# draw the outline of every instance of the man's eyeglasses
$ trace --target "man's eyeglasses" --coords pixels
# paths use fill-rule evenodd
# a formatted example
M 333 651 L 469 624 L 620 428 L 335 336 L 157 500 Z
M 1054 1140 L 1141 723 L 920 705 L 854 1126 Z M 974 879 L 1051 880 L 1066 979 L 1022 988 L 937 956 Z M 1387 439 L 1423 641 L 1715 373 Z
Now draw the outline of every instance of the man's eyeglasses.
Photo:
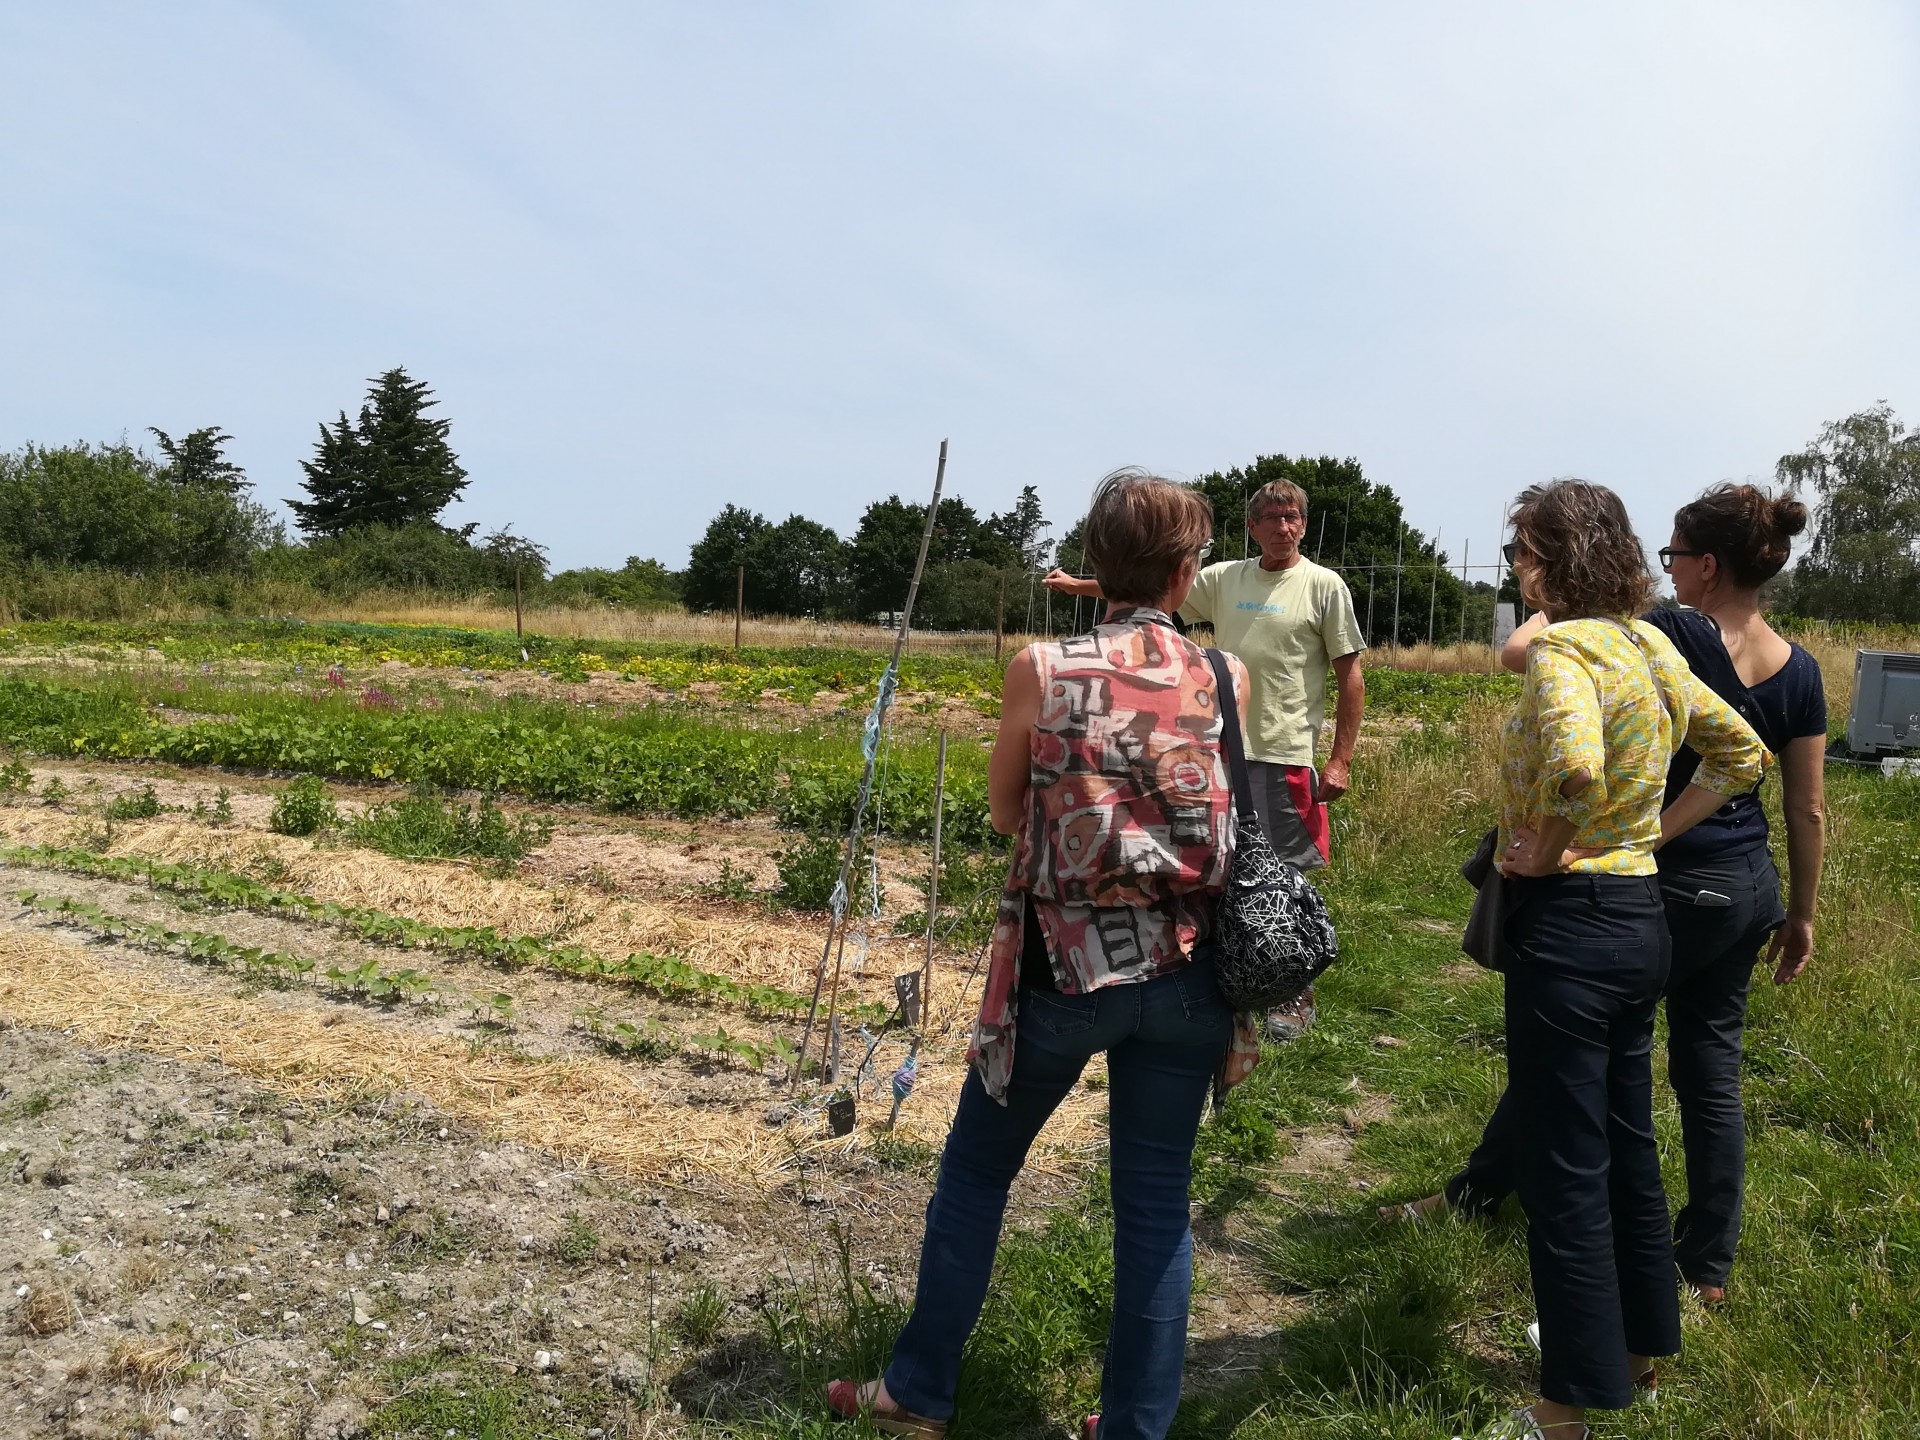
M 1212 553 L 1214 549 L 1214 543 L 1213 539 L 1209 539 L 1200 546 L 1196 556 L 1197 563 L 1204 564 Z
M 1519 541 L 1507 542 L 1502 547 L 1502 555 L 1509 566 L 1513 565 L 1522 546 Z
M 1694 558 L 1700 558 L 1710 553 L 1696 550 L 1668 547 L 1660 547 L 1657 553 L 1662 569 L 1670 572 L 1672 560 L 1677 557 Z

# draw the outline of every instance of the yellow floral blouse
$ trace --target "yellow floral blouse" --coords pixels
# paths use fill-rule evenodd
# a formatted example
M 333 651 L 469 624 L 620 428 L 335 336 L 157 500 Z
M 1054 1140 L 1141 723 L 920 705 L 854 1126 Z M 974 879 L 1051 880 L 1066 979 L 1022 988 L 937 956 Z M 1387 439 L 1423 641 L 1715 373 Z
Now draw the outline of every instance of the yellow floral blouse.
M 1695 676 L 1665 634 L 1642 621 L 1588 618 L 1550 625 L 1529 644 L 1522 697 L 1504 732 L 1501 760 L 1503 795 L 1499 841 L 1504 849 L 1517 825 L 1534 827 L 1546 816 L 1563 816 L 1578 828 L 1573 847 L 1603 852 L 1571 863 L 1574 873 L 1653 875 L 1668 767 L 1674 751 L 1684 742 L 1703 757 L 1693 782 L 1723 796 L 1739 795 L 1760 782 L 1772 758 L 1747 722 Z M 1584 767 L 1593 782 L 1570 799 L 1559 792 L 1563 782 Z

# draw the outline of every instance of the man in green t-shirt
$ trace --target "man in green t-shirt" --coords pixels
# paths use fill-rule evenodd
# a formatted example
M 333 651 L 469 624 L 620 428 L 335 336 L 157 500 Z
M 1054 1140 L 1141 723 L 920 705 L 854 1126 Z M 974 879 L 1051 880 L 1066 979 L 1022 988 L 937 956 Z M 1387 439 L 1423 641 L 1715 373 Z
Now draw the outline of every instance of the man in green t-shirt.
M 1348 587 L 1338 574 L 1306 559 L 1299 549 L 1308 522 L 1306 493 L 1289 481 L 1264 485 L 1248 500 L 1248 530 L 1261 555 L 1209 566 L 1200 573 L 1180 614 L 1185 623 L 1212 625 L 1218 646 L 1245 661 L 1253 693 L 1242 717 L 1255 805 L 1262 827 L 1279 856 L 1304 870 L 1319 868 L 1330 860 L 1330 831 L 1325 806 L 1348 790 L 1350 764 L 1364 709 L 1364 681 L 1359 657 L 1365 648 Z M 1295 1005 L 1270 1014 L 1270 1032 L 1287 1040 L 1305 1030 L 1314 1017 L 1311 989 Z M 1334 734 L 1323 769 L 1315 772 L 1316 744 L 1323 723 L 1329 669 L 1336 689 Z M 1056 591 L 1098 597 L 1098 582 L 1053 571 L 1045 582 Z

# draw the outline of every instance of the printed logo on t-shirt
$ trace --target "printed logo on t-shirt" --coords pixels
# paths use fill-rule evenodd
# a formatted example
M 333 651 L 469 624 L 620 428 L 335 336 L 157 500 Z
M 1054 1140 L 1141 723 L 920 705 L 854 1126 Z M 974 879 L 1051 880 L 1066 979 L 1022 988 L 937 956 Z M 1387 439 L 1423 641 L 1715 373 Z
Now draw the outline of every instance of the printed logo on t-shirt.
M 1282 615 L 1287 613 L 1287 606 L 1243 600 L 1237 603 L 1235 609 L 1242 611 L 1247 611 L 1275 615 Z

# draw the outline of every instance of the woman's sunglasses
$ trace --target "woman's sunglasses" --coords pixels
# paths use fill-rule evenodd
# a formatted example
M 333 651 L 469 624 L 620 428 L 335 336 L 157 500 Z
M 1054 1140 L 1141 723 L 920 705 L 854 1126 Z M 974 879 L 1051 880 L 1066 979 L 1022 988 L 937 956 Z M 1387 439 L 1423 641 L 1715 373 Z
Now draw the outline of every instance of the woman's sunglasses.
M 1505 543 L 1502 547 L 1502 553 L 1506 563 L 1510 566 L 1514 564 L 1522 547 L 1518 541 Z

